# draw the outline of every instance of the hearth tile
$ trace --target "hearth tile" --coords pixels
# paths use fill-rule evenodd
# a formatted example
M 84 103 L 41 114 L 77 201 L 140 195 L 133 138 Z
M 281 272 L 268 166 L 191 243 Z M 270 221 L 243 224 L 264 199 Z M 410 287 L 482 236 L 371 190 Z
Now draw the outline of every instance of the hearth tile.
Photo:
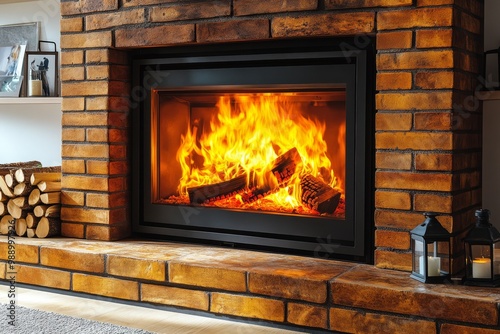
M 71 250 L 67 249 L 58 249 L 46 247 L 42 247 L 40 251 L 40 263 L 45 266 L 62 268 L 87 272 L 104 273 L 104 254 L 97 254 L 87 251 L 76 251 L 72 248 Z
M 421 334 L 419 333 L 431 334 L 436 333 L 436 326 L 435 322 L 431 321 L 416 319 L 412 319 L 382 314 L 378 314 L 362 311 L 338 308 L 330 308 L 330 329 L 334 331 L 353 333 L 388 333 L 395 334 L 399 333 L 404 334 Z
M 81 292 L 115 298 L 138 301 L 139 299 L 139 285 L 137 282 L 124 280 L 113 278 L 96 276 L 77 273 L 72 273 L 72 290 L 76 292 Z
M 219 293 L 213 292 L 211 296 L 210 312 L 229 315 L 238 316 L 249 318 L 254 318 L 272 321 L 283 322 L 285 319 L 285 307 L 284 302 L 272 299 L 239 295 L 235 295 L 223 293 Z
M 384 270 L 369 266 L 361 265 L 330 281 L 333 304 L 349 307 L 358 307 L 367 309 L 439 319 L 458 321 L 488 325 L 498 325 L 498 303 L 500 299 L 500 294 L 492 294 L 491 289 L 447 284 L 424 284 L 410 278 L 408 272 L 400 272 L 393 270 Z
M 301 273 L 301 277 L 292 277 L 288 276 L 286 270 L 282 270 L 281 274 L 274 274 L 249 273 L 249 291 L 253 293 L 286 298 L 307 301 L 317 303 L 325 303 L 327 298 L 327 281 L 320 281 L 309 279 L 306 272 Z M 295 269 L 290 269 L 292 273 Z
M 168 272 L 169 278 L 169 282 L 217 289 L 242 292 L 246 291 L 246 271 L 211 267 L 210 264 L 202 265 L 187 264 L 174 261 L 169 263 Z
M 183 307 L 200 310 L 207 311 L 209 310 L 209 293 L 204 291 L 200 291 L 175 287 L 161 286 L 149 284 L 141 284 L 141 301 L 167 305 Z
M 323 258 L 330 250 L 334 245 L 328 244 L 327 240 L 320 241 L 318 243 L 318 253 L 316 258 L 287 255 L 266 252 L 242 250 L 203 246 L 203 250 L 197 252 L 193 252 L 177 259 L 180 262 L 201 265 L 209 265 L 216 268 L 223 268 L 268 274 L 272 273 L 278 275 L 282 273 L 287 273 L 291 277 L 301 277 L 307 274 L 311 279 L 318 280 L 323 280 L 327 281 L 357 264 L 352 263 L 328 260 Z
M 21 265 L 17 264 L 15 268 L 17 272 L 16 278 L 16 282 L 21 283 L 31 284 L 35 285 L 60 289 L 69 290 L 70 288 L 71 277 L 69 272 L 53 269 L 34 267 L 25 265 Z
M 116 276 L 130 277 L 148 280 L 161 281 L 166 281 L 166 261 L 133 258 L 124 256 L 110 255 L 107 258 L 106 266 L 108 274 Z
M 16 263 L 20 262 L 31 263 L 39 263 L 39 247 L 35 245 L 15 244 L 13 249 L 11 249 L 12 255 Z M 0 259 L 5 260 L 9 260 L 9 250 L 8 243 L 0 243 Z
M 303 304 L 293 303 L 287 303 L 287 318 L 286 320 L 290 323 L 302 326 L 327 329 L 328 327 L 328 313 L 326 308 Z
M 203 249 L 207 246 L 174 243 L 170 242 L 137 240 L 133 239 L 122 240 L 111 244 L 118 244 L 122 247 L 107 249 L 106 254 L 136 259 L 140 260 L 140 259 L 152 261 L 154 260 L 159 261 L 171 261 L 190 254 L 199 254 L 202 247 Z

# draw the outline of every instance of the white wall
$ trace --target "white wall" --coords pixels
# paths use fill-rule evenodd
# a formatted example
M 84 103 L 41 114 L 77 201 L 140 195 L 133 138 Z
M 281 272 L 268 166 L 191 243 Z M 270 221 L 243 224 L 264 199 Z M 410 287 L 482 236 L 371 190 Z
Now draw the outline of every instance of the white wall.
M 42 0 L 28 1 L 13 3 L 2 3 L 4 0 L 0 0 L 0 25 L 34 22 L 40 22 L 40 40 L 47 40 L 56 42 L 59 52 L 60 46 L 60 0 Z M 48 52 L 52 50 L 44 50 Z
M 10 98 L 0 98 L 0 163 L 33 160 L 38 160 L 45 166 L 61 165 L 61 108 L 59 102 L 37 104 L 31 103 L 19 103 Z M 0 0 L 0 25 L 33 22 L 40 22 L 40 40 L 56 41 L 58 53 L 60 50 L 60 0 L 26 1 L 6 4 L 4 0 Z M 52 51 L 52 49 L 44 49 L 44 51 Z
M 23 105 L 15 104 L 0 104 L 0 163 L 23 161 L 37 160 L 41 162 L 43 166 L 57 166 L 61 165 L 61 118 L 60 103 L 28 104 Z
M 491 221 L 500 231 L 500 195 L 499 197 L 500 184 L 500 100 L 489 100 L 483 102 L 483 180 L 482 184 L 483 188 L 483 208 L 491 210 Z M 497 49 L 500 45 L 500 1 L 496 0 L 485 0 L 485 37 L 484 42 L 485 46 L 485 50 Z M 487 68 L 487 78 L 489 73 L 493 73 L 493 80 L 498 82 L 498 73 L 496 57 L 492 55 L 487 61 L 493 65 Z

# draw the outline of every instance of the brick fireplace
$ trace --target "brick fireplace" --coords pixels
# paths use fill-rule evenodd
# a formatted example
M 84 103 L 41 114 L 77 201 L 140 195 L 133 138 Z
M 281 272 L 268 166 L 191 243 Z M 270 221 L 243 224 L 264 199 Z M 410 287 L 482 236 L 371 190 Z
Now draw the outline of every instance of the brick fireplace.
M 162 47 L 318 37 L 356 36 L 355 43 L 363 43 L 363 36 L 375 36 L 377 52 L 376 58 L 375 189 L 374 223 L 375 227 L 375 266 L 382 268 L 409 270 L 411 266 L 408 231 L 421 222 L 425 211 L 435 211 L 441 214 L 440 221 L 459 240 L 471 225 L 474 210 L 480 206 L 480 152 L 481 148 L 480 109 L 472 98 L 478 85 L 479 61 L 481 52 L 483 5 L 481 1 L 445 1 L 407 0 L 354 1 L 312 0 L 256 4 L 248 0 L 207 1 L 192 3 L 169 1 L 81 1 L 61 1 L 63 145 L 62 150 L 63 185 L 62 232 L 64 236 L 100 240 L 118 240 L 131 235 L 129 179 L 130 175 L 130 142 L 129 138 L 131 81 L 129 50 L 149 47 Z M 454 272 L 460 270 L 462 252 L 458 241 L 454 246 Z

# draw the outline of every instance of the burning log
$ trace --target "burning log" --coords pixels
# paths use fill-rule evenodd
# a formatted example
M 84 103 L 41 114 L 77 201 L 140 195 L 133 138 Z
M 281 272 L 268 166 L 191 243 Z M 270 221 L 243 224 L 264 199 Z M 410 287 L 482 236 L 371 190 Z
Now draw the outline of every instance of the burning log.
M 276 178 L 280 186 L 281 186 L 288 182 L 296 170 L 298 165 L 302 163 L 302 160 L 296 148 L 293 148 L 286 152 L 282 155 L 275 159 L 273 163 L 273 167 L 271 171 Z
M 195 187 L 189 188 L 187 189 L 191 205 L 192 204 L 199 204 L 229 197 L 239 192 L 246 187 L 247 179 L 247 175 L 242 175 L 227 181 L 222 182 L 214 184 Z
M 309 174 L 302 177 L 300 183 L 302 191 L 301 197 L 303 204 L 316 211 L 323 213 L 333 214 L 339 204 L 340 196 L 341 194 L 323 181 Z
M 253 188 L 242 195 L 243 202 L 249 203 L 266 196 L 287 183 L 295 172 L 298 166 L 302 161 L 300 156 L 296 148 L 293 148 L 274 160 L 270 173 L 277 179 L 277 185 L 267 185 Z M 247 174 L 243 175 L 230 180 L 214 184 L 188 188 L 188 193 L 191 204 L 199 204 L 227 198 L 236 194 L 241 193 L 247 188 Z
M 292 148 L 274 160 L 271 171 L 272 175 L 276 178 L 277 184 L 273 186 L 269 184 L 251 189 L 243 194 L 242 198 L 245 203 L 251 203 L 272 193 L 282 187 L 286 185 L 296 171 L 298 165 L 302 163 L 302 160 L 296 148 Z

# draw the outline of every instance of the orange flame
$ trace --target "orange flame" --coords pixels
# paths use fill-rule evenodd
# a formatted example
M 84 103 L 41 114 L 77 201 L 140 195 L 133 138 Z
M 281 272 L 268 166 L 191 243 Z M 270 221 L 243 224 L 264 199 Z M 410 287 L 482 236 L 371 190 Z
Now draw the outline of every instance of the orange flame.
M 269 180 L 269 171 L 275 159 L 292 148 L 296 148 L 300 155 L 302 163 L 288 184 L 266 198 L 281 206 L 294 208 L 301 206 L 300 197 L 299 176 L 303 173 L 308 173 L 320 178 L 326 183 L 339 190 L 342 185 L 334 173 L 331 162 L 327 155 L 327 144 L 324 138 L 326 127 L 324 122 L 304 116 L 297 103 L 290 103 L 286 96 L 292 93 L 221 96 L 217 104 L 218 112 L 210 123 L 210 131 L 204 131 L 200 137 L 197 133 L 202 129 L 188 129 L 177 152 L 177 159 L 183 168 L 178 190 L 180 195 L 187 195 L 187 188 L 218 183 L 229 180 L 242 175 L 255 176 L 258 185 L 276 183 L 276 180 Z M 340 131 L 339 140 L 345 142 L 345 131 Z M 346 152 L 339 152 L 343 160 Z

